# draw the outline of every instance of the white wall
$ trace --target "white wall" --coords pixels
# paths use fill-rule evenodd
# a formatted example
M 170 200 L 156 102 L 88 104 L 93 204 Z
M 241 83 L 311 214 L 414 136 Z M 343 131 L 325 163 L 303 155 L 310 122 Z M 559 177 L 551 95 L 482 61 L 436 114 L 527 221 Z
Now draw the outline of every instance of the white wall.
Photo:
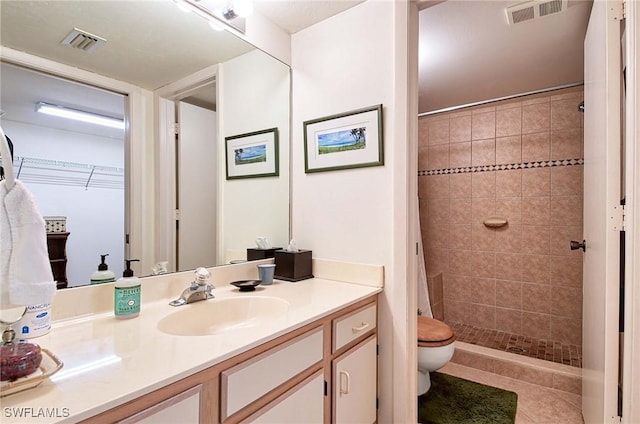
M 97 270 L 101 254 L 109 254 L 107 261 L 109 268 L 118 276 L 122 274 L 124 255 L 124 186 L 120 189 L 70 186 L 24 182 L 36 198 L 40 212 L 44 216 L 67 216 L 67 229 L 70 233 L 67 243 L 67 278 L 70 286 L 84 285 L 89 284 L 91 274 Z M 11 121 L 3 120 L 3 128 L 14 143 L 14 152 L 15 156 L 124 168 L 124 139 L 115 139 L 64 131 Z
M 292 219 L 293 236 L 301 248 L 312 249 L 314 257 L 385 265 L 385 290 L 382 295 L 379 318 L 380 330 L 379 386 L 380 406 L 378 423 L 415 421 L 415 367 L 406 365 L 415 363 L 415 324 L 407 323 L 408 313 L 407 299 L 416 298 L 407 295 L 408 287 L 416 288 L 407 275 L 408 264 L 416 259 L 409 259 L 407 233 L 410 228 L 408 190 L 409 179 L 417 180 L 417 172 L 408 163 L 410 139 L 407 135 L 408 89 L 418 83 L 408 79 L 409 5 L 405 2 L 374 1 L 370 0 L 344 12 L 292 35 L 293 98 L 292 155 L 293 164 L 292 193 L 293 210 Z M 385 166 L 308 174 L 304 174 L 303 121 L 374 105 L 383 103 L 385 158 Z
M 222 212 L 219 236 L 221 240 L 219 255 L 224 254 L 224 249 L 234 249 L 243 250 L 249 247 L 256 247 L 254 240 L 259 236 L 267 236 L 273 247 L 284 247 L 288 241 L 289 229 L 289 169 L 290 73 L 287 66 L 260 51 L 254 51 L 219 65 L 219 96 L 220 150 L 219 164 L 221 179 Z M 225 149 L 225 137 L 274 128 L 279 129 L 279 176 L 244 179 L 226 180 Z M 224 94 L 231 93 L 230 97 Z

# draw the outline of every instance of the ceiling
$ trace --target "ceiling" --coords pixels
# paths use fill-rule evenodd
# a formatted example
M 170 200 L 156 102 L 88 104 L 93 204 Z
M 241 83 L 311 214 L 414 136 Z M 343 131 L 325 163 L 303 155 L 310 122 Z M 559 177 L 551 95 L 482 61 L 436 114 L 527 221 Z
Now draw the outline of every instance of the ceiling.
M 493 0 L 421 0 L 419 54 L 419 112 L 425 112 L 548 88 L 582 81 L 583 52 L 582 47 L 592 1 L 583 0 L 570 1 L 567 11 L 510 26 L 507 21 L 505 7 L 521 1 Z M 172 0 L 126 2 L 127 7 L 114 7 L 115 1 L 57 1 L 1 0 L 0 38 L 2 45 L 106 75 L 152 90 L 217 62 L 225 61 L 255 48 L 226 31 L 215 32 L 199 17 L 178 11 Z M 363 0 L 254 0 L 255 9 L 291 35 L 358 4 Z M 91 54 L 60 45 L 59 41 L 75 26 L 107 39 L 107 43 Z M 64 99 L 73 104 L 83 101 L 83 95 L 73 100 L 67 90 Z M 2 103 L 9 102 L 11 91 L 4 88 Z M 48 93 L 46 88 L 38 87 L 39 93 Z M 111 113 L 121 114 L 122 109 Z

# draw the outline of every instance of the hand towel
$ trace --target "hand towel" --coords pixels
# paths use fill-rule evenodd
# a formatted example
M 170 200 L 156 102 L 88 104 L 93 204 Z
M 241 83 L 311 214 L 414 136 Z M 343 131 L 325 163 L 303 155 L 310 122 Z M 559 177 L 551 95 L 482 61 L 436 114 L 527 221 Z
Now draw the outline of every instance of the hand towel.
M 6 181 L 1 181 L 0 187 L 0 307 L 25 306 L 52 303 L 56 288 L 51 269 L 46 241 L 45 223 L 37 208 L 34 196 L 28 190 L 22 182 L 16 180 L 12 188 L 8 188 Z

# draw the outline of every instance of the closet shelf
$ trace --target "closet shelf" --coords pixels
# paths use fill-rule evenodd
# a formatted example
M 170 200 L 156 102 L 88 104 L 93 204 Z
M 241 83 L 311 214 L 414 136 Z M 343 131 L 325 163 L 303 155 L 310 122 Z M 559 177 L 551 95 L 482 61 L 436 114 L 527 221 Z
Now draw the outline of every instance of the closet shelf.
M 14 173 L 17 178 L 24 182 L 28 183 L 83 187 L 86 189 L 91 188 L 120 189 L 124 189 L 124 168 L 104 166 L 100 165 L 70 162 L 28 157 L 20 157 L 16 156 L 14 160 Z

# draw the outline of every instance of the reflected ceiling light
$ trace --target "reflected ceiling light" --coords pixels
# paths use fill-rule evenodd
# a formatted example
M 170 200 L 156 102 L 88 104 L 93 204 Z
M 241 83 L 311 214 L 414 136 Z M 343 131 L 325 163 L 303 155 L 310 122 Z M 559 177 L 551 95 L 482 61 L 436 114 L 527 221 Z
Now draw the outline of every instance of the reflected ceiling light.
M 241 17 L 245 18 L 251 15 L 253 11 L 253 3 L 249 0 L 235 0 L 226 7 L 222 13 L 222 15 L 225 19 L 229 20 L 233 19 L 237 17 Z
M 37 112 L 68 119 L 99 125 L 120 129 L 124 129 L 125 125 L 124 120 L 102 115 L 84 111 L 65 107 L 41 102 L 37 102 L 35 110 Z

